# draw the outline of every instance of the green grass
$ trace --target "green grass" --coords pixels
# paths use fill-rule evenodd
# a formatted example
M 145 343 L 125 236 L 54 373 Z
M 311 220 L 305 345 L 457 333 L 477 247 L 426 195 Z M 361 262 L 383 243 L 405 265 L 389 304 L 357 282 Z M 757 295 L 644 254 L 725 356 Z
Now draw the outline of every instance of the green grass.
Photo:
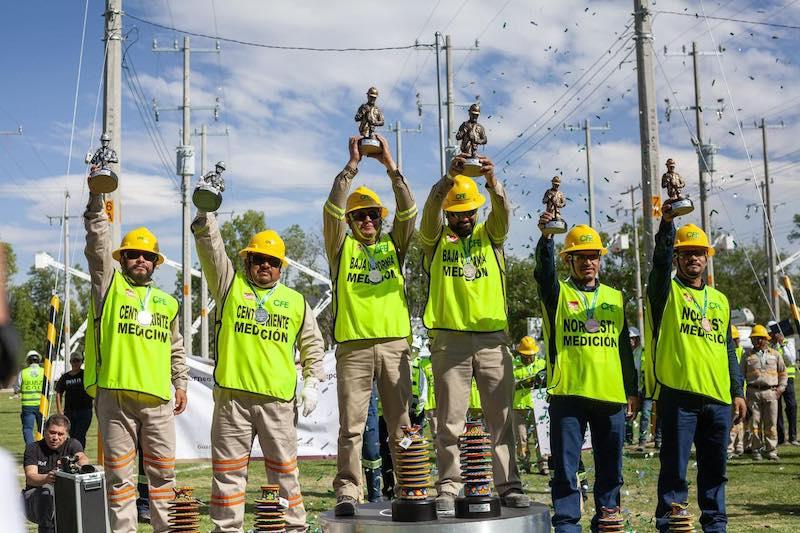
M 754 463 L 748 459 L 733 460 L 729 464 L 728 473 L 727 497 L 730 532 L 747 532 L 764 529 L 787 533 L 800 531 L 800 447 L 786 446 L 780 447 L 781 463 Z M 659 462 L 652 448 L 643 454 L 626 449 L 622 506 L 626 513 L 629 529 L 637 531 L 653 531 L 653 515 Z M 332 508 L 335 500 L 331 485 L 336 463 L 332 460 L 302 461 L 300 467 L 301 481 L 309 522 L 313 530 L 319 526 L 318 513 Z M 0 435 L 0 445 L 13 453 L 21 465 L 23 446 L 19 415 L 19 401 L 5 393 L 0 399 L 0 427 L 6 428 Z M 178 484 L 195 486 L 195 494 L 202 501 L 208 501 L 210 493 L 211 471 L 209 462 L 181 463 L 177 468 Z M 263 462 L 252 462 L 247 497 L 249 503 L 246 510 L 245 528 L 253 527 L 252 503 L 260 493 L 259 486 L 266 481 Z M 535 501 L 550 504 L 550 497 L 546 478 L 542 476 L 523 474 L 524 489 Z M 690 462 L 690 503 L 692 512 L 698 515 L 694 485 L 696 469 Z M 88 436 L 88 455 L 95 460 L 97 447 L 96 428 L 94 422 Z M 203 507 L 202 532 L 211 530 L 207 507 Z M 591 481 L 593 477 L 593 461 L 590 454 L 583 454 Z M 151 532 L 150 526 L 140 526 L 139 532 Z M 588 531 L 588 517 L 584 517 L 583 526 Z M 24 482 L 20 465 L 20 482 Z M 590 504 L 585 515 L 593 511 Z

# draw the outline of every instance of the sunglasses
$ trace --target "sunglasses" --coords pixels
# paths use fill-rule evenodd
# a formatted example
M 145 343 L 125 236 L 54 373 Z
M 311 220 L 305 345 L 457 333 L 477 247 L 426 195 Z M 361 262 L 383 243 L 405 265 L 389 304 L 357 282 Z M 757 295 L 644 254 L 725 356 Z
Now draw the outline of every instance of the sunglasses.
M 704 250 L 681 250 L 683 251 L 677 252 L 677 256 L 682 259 L 687 259 L 693 257 L 703 257 L 707 255 L 707 252 Z
M 476 215 L 477 209 L 461 212 L 446 212 L 446 216 L 449 218 L 470 218 Z
M 599 255 L 601 254 L 572 254 L 572 257 L 583 261 L 590 262 L 599 261 L 601 256 Z
M 282 262 L 280 259 L 270 256 L 258 254 L 249 254 L 250 261 L 253 265 L 260 266 L 266 262 L 270 267 L 275 268 L 281 268 Z
M 361 222 L 365 221 L 369 217 L 373 221 L 377 221 L 381 219 L 381 214 L 380 210 L 375 209 L 373 210 L 362 210 L 356 211 L 351 214 L 352 219 L 356 221 Z
M 158 260 L 158 254 L 151 252 L 142 251 L 136 250 L 125 250 L 121 255 L 126 259 L 132 261 L 142 257 L 147 261 L 154 263 Z

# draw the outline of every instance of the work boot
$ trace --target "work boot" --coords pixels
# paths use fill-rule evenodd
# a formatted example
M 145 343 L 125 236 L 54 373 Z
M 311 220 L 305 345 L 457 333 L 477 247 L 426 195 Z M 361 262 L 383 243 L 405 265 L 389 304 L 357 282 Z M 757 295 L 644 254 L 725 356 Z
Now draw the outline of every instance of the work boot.
M 636 447 L 636 451 L 639 452 L 645 452 L 645 442 L 639 442 L 638 446 Z
M 455 512 L 455 495 L 448 493 L 444 492 L 437 496 L 436 500 L 436 507 L 437 513 L 449 514 Z
M 755 461 L 762 461 L 763 459 L 761 453 L 757 451 L 754 451 L 752 454 L 752 460 Z
M 549 475 L 549 468 L 546 460 L 542 460 L 537 462 L 538 472 L 541 475 Z
M 506 493 L 501 496 L 501 504 L 506 507 L 515 508 L 526 508 L 530 506 L 531 502 L 530 498 L 523 493 L 521 489 L 509 489 Z
M 795 446 L 800 446 L 800 441 L 799 441 L 796 439 L 791 441 L 790 440 L 789 444 Z
M 768 453 L 767 458 L 768 460 L 773 461 L 779 461 L 779 457 L 777 453 L 778 452 L 772 452 Z
M 335 516 L 354 516 L 356 513 L 356 499 L 350 496 L 344 495 L 337 497 L 336 503 L 334 511 Z
M 137 510 L 137 519 L 138 523 L 149 524 L 151 523 L 151 516 L 149 507 L 139 507 Z

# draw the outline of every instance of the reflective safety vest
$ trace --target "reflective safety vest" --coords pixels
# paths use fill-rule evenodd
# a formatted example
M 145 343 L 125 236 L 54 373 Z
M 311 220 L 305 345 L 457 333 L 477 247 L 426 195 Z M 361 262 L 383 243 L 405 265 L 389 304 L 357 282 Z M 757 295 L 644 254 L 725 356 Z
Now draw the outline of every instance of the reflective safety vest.
M 471 382 L 471 385 L 469 401 L 469 409 L 481 409 L 481 401 L 480 396 L 475 379 L 473 378 Z
M 553 322 L 555 331 L 550 331 L 550 317 L 553 311 L 542 307 L 545 316 L 544 325 L 545 345 L 550 345 L 550 339 L 554 337 L 556 354 L 554 366 L 547 357 L 547 375 L 548 393 L 552 395 L 576 396 L 616 403 L 626 403 L 627 399 L 625 393 L 620 356 L 619 338 L 624 324 L 624 306 L 621 292 L 601 283 L 597 286 L 597 300 L 592 318 L 599 322 L 599 331 L 592 333 L 586 331 L 587 309 L 584 299 L 591 304 L 596 293 L 579 291 L 571 283 L 559 281 L 559 296 Z
M 789 358 L 784 356 L 785 350 L 787 350 L 788 346 L 784 344 L 778 344 L 772 346 L 775 350 L 779 352 L 783 358 L 785 364 L 787 375 L 787 379 L 791 379 L 795 378 L 796 374 L 796 363 L 791 362 Z
M 44 370 L 37 364 L 33 364 L 21 370 L 21 380 L 20 391 L 21 405 L 25 407 L 39 406 L 44 378 Z
M 735 346 L 735 353 L 737 358 L 737 362 L 740 364 L 744 353 L 743 347 L 739 346 Z
M 410 366 L 412 390 L 412 397 L 419 399 L 420 395 L 421 380 L 420 357 L 416 356 L 411 362 Z
M 434 388 L 434 380 L 432 368 L 432 362 L 430 357 L 420 358 L 419 367 L 425 377 L 427 385 L 426 398 L 426 402 L 425 406 L 426 410 L 432 410 L 436 409 L 435 393 Z
M 410 318 L 404 290 L 404 279 L 394 243 L 388 234 L 383 234 L 374 245 L 364 245 L 348 234 L 345 238 L 339 262 L 339 267 L 335 283 L 336 301 L 334 324 L 334 335 L 337 342 L 366 339 L 408 337 L 411 333 Z M 374 261 L 375 269 L 381 273 L 381 281 L 374 283 L 369 279 L 372 262 L 370 256 Z
M 533 379 L 540 371 L 546 367 L 546 363 L 544 359 L 536 357 L 530 364 L 525 364 L 520 356 L 514 359 L 514 378 L 517 383 L 514 394 L 513 409 L 533 409 L 533 404 L 532 385 Z M 523 386 L 519 386 L 522 381 L 526 382 Z
M 148 291 L 148 286 L 134 286 L 119 272 L 115 270 L 99 316 L 95 316 L 94 301 L 89 307 L 88 323 L 95 326 L 87 328 L 84 385 L 88 395 L 95 397 L 97 387 L 138 392 L 152 395 L 167 401 L 172 398 L 171 371 L 172 339 L 171 324 L 177 315 L 179 306 L 175 298 L 152 285 L 145 309 L 153 315 L 150 325 L 144 326 L 139 323 L 137 318 Z
M 271 396 L 283 400 L 292 400 L 295 396 L 297 376 L 294 359 L 294 346 L 304 320 L 306 306 L 304 297 L 298 292 L 279 283 L 263 305 L 269 315 L 265 323 L 259 324 L 255 319 L 258 299 L 266 296 L 270 289 L 260 289 L 250 285 L 242 273 L 237 273 L 224 299 L 216 327 L 216 365 L 214 373 L 215 382 L 220 387 Z
M 729 367 L 727 347 L 730 312 L 728 300 L 724 294 L 710 286 L 706 286 L 708 301 L 706 315 L 711 324 L 711 332 L 706 332 L 701 325 L 702 317 L 701 310 L 704 304 L 704 291 L 684 286 L 673 278 L 656 339 L 654 338 L 653 321 L 648 307 L 645 326 L 645 373 L 648 397 L 658 399 L 662 386 L 708 397 L 726 404 L 731 404 Z
M 504 257 L 496 254 L 483 223 L 475 225 L 471 237 L 462 241 L 449 227 L 444 227 L 428 268 L 429 278 L 429 291 L 422 322 L 427 328 L 471 332 L 495 332 L 507 329 L 507 316 L 505 290 Z M 465 247 L 470 249 L 471 264 L 477 269 L 474 279 L 468 280 L 464 277 Z

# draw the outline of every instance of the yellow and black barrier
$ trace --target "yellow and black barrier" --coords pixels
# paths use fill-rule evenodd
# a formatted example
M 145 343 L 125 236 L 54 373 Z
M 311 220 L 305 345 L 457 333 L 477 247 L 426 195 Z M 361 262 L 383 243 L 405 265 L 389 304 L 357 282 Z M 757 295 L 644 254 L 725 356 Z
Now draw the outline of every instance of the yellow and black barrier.
M 57 350 L 57 346 L 56 342 L 57 336 L 56 322 L 60 306 L 60 301 L 57 295 L 52 295 L 49 308 L 45 350 L 42 365 L 44 376 L 42 387 L 39 407 L 39 411 L 42 419 L 41 426 L 37 427 L 34 436 L 37 441 L 42 438 L 43 425 L 49 414 L 50 395 L 52 384 L 53 362 L 56 356 Z
M 795 333 L 800 334 L 800 310 L 797 305 L 794 297 L 791 280 L 790 280 L 789 276 L 783 276 L 783 284 L 786 291 L 789 302 L 789 306 L 794 326 Z

